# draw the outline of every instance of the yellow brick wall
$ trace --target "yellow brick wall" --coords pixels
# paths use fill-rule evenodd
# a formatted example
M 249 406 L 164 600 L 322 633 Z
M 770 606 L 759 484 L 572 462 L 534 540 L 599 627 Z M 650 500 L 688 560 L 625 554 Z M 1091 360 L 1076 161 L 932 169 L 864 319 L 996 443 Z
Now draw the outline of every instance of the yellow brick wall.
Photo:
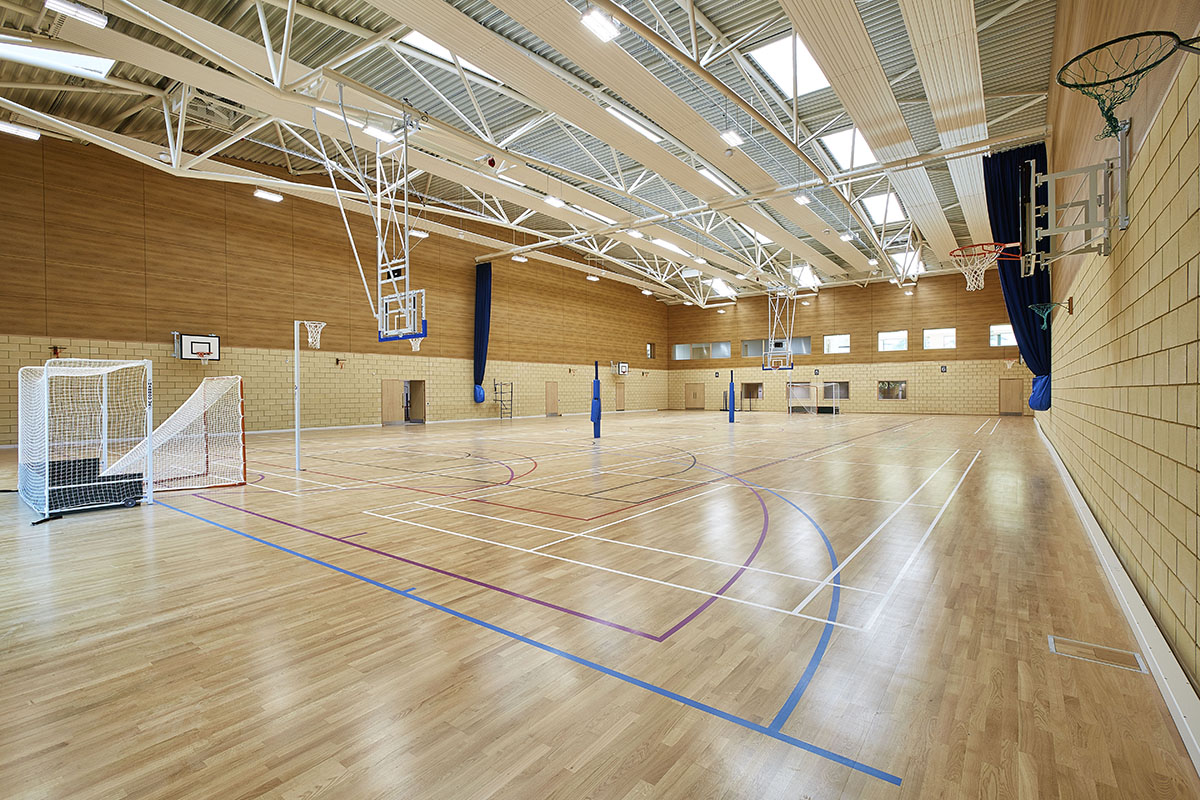
M 1197 647 L 1200 573 L 1197 524 L 1198 464 L 1197 392 L 1200 318 L 1200 116 L 1199 58 L 1187 56 L 1153 124 L 1134 119 L 1147 136 L 1133 160 L 1130 177 L 1130 224 L 1126 232 L 1114 231 L 1111 257 L 1086 256 L 1054 266 L 1054 299 L 1074 298 L 1074 316 L 1057 311 L 1052 321 L 1052 409 L 1037 416 L 1192 681 L 1200 687 L 1200 651 Z M 1086 124 L 1100 125 L 1098 114 Z
M 428 421 L 498 417 L 497 405 L 491 399 L 492 380 L 514 381 L 514 416 L 545 415 L 545 382 L 557 381 L 560 414 L 585 413 L 590 409 L 593 370 L 591 365 L 489 361 L 485 381 L 489 400 L 477 406 L 472 399 L 472 361 L 463 359 L 371 354 L 301 348 L 302 427 L 380 424 L 380 381 L 385 378 L 426 381 Z M 17 370 L 23 366 L 39 365 L 52 356 L 51 346 L 61 346 L 63 357 L 82 358 L 152 359 L 156 423 L 162 421 L 190 395 L 204 376 L 243 375 L 247 430 L 278 430 L 292 427 L 292 350 L 223 347 L 221 361 L 206 365 L 172 358 L 170 344 L 0 335 L 0 446 L 17 443 Z M 615 408 L 615 381 L 625 382 L 627 411 L 666 408 L 667 370 L 631 369 L 629 376 L 615 377 L 607 364 L 600 365 L 602 407 L 609 413 Z
M 989 360 L 824 364 L 818 368 L 798 365 L 791 371 L 767 371 L 743 368 L 734 370 L 735 391 L 740 397 L 743 383 L 763 383 L 763 398 L 752 403 L 752 410 L 781 411 L 786 409 L 786 382 L 849 381 L 849 398 L 839 402 L 841 411 L 849 413 L 979 414 L 994 415 L 998 413 L 1000 378 L 1020 378 L 1023 382 L 1022 408 L 1026 413 L 1032 375 L 1022 364 L 1006 367 L 1004 360 Z M 670 409 L 684 409 L 684 384 L 704 382 L 705 409 L 721 409 L 723 392 L 728 391 L 729 369 L 706 368 L 682 369 L 677 366 L 669 372 L 667 402 Z M 906 400 L 878 400 L 878 381 L 907 381 Z

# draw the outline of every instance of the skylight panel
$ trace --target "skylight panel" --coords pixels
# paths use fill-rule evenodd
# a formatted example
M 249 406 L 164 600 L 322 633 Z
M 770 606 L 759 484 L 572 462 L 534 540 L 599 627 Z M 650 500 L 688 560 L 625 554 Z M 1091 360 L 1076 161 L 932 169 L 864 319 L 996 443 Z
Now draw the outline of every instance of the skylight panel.
M 605 110 L 610 114 L 623 123 L 654 143 L 659 143 L 663 139 L 629 115 L 612 106 L 606 106 Z
M 85 78 L 96 79 L 106 77 L 115 63 L 114 59 L 49 49 L 28 45 L 0 42 L 0 60 L 6 60 Z
M 729 194 L 736 196 L 739 192 L 731 186 L 728 182 L 708 168 L 704 167 L 699 169 L 700 174 Z
M 451 51 L 419 32 L 414 30 L 402 37 L 401 41 L 434 56 L 453 63 L 454 57 Z M 467 70 L 501 84 L 504 82 L 476 66 L 467 60 L 460 58 L 459 62 L 464 70 Z
M 744 223 L 738 222 L 737 224 L 748 234 L 752 236 L 758 243 L 764 245 L 773 243 L 773 240 Z
M 904 279 L 911 279 L 926 272 L 926 268 L 921 259 L 918 251 L 908 250 L 903 252 L 890 254 L 891 258 L 899 269 Z
M 652 243 L 658 246 L 680 255 L 686 256 L 690 255 L 681 248 L 668 240 L 657 238 L 652 239 Z
M 796 43 L 796 88 L 800 96 L 829 87 L 830 83 L 802 42 L 796 37 L 785 37 L 751 50 L 747 54 L 767 75 L 785 97 L 790 100 L 793 95 L 793 38 Z
M 862 203 L 874 223 L 879 224 L 888 224 L 902 221 L 906 219 L 904 212 L 895 193 L 887 193 L 863 198 Z
M 842 170 L 850 169 L 877 163 L 877 159 L 857 128 L 851 128 L 821 137 L 822 143 Z

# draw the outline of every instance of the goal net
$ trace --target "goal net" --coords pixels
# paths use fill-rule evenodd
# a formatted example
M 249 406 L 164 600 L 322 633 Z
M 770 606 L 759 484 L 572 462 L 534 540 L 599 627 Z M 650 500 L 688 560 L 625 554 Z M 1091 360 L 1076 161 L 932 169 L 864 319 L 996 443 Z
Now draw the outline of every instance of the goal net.
M 136 503 L 140 498 L 152 499 L 144 477 L 150 471 L 145 457 L 126 458 L 151 434 L 152 398 L 151 361 L 51 359 L 42 366 L 20 368 L 18 378 L 18 489 L 21 497 L 31 508 L 45 516 L 61 511 Z M 109 469 L 120 462 L 122 470 Z
M 206 377 L 189 398 L 167 419 L 154 430 L 150 447 L 145 439 L 100 475 L 120 474 L 145 460 L 147 450 L 152 449 L 154 490 L 191 489 L 245 484 L 244 416 L 242 380 L 240 376 Z

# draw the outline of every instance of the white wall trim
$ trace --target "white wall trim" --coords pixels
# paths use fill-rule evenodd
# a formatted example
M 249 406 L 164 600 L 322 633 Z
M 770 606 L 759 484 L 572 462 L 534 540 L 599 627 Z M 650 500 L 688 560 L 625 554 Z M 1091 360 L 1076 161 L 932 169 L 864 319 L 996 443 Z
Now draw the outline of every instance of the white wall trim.
M 1196 769 L 1200 774 L 1200 700 L 1133 582 L 1119 560 L 1114 550 L 1055 448 L 1035 417 L 1038 432 L 1056 467 L 1111 586 L 1132 629 L 1143 655 L 1164 699 Z

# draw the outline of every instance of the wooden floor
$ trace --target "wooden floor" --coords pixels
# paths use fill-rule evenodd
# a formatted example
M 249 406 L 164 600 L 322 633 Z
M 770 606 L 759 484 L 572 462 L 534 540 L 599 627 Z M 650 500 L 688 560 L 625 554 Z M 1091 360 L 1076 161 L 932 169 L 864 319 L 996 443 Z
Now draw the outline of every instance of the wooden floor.
M 1133 656 L 1076 645 L 1137 649 L 1031 419 L 1017 418 L 742 414 L 734 427 L 713 411 L 606 415 L 603 438 L 593 442 L 586 417 L 315 432 L 305 436 L 307 471 L 296 477 L 288 435 L 249 436 L 251 486 L 162 496 L 155 506 L 80 514 L 35 527 L 15 494 L 0 495 L 0 794 L 5 798 L 651 798 L 1200 798 L 1200 784 L 1155 685 Z M 13 484 L 15 451 L 0 451 L 0 478 Z

